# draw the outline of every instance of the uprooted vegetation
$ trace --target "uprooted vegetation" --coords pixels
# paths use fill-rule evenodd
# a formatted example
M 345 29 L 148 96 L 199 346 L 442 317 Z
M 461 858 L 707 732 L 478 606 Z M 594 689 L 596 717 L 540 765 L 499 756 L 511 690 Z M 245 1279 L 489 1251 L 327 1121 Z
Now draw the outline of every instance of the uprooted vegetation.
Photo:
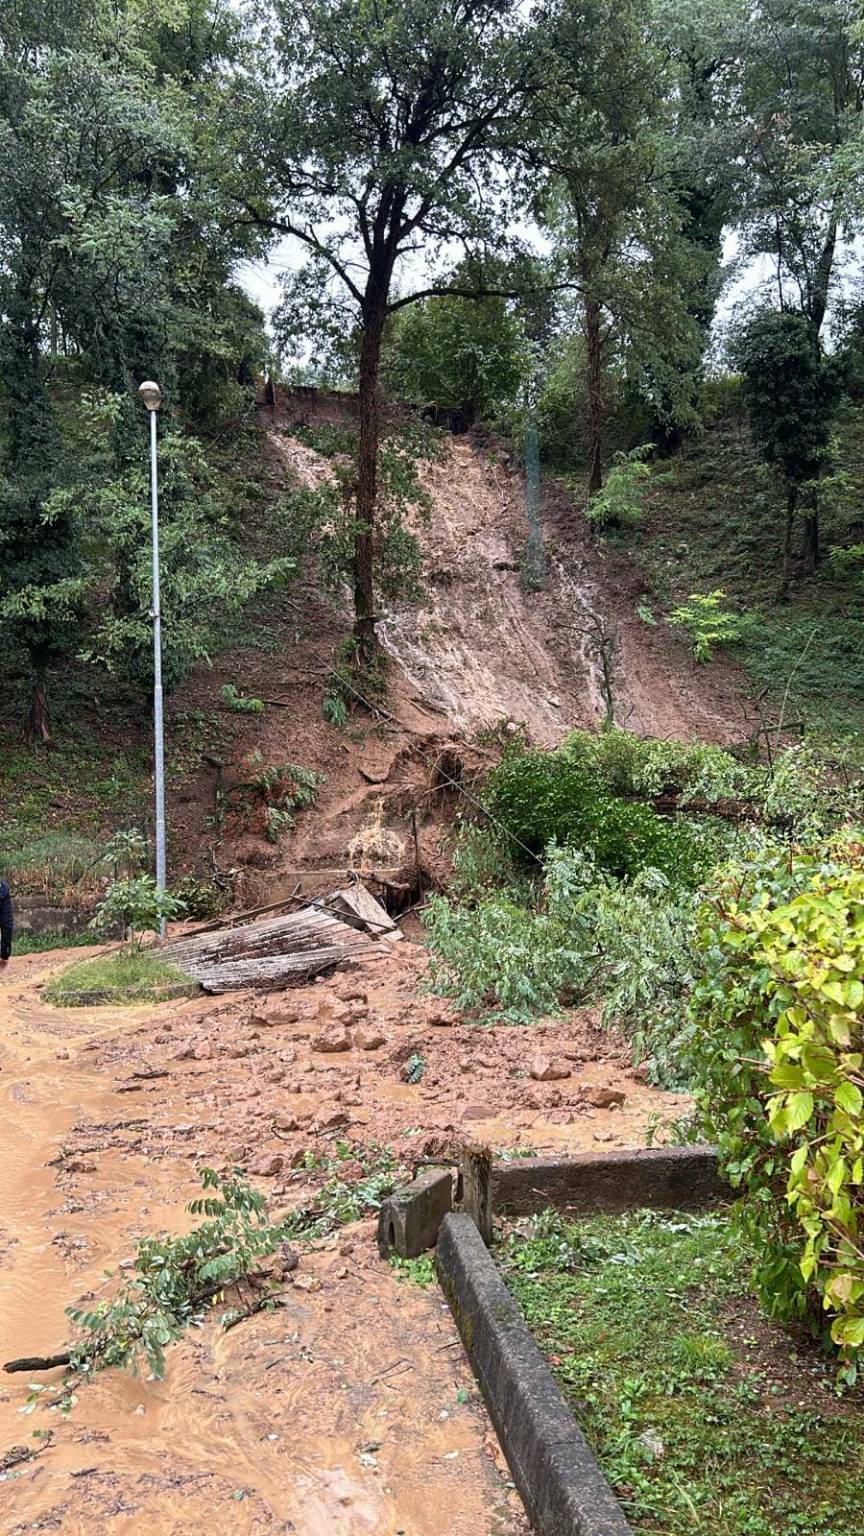
M 604 1020 L 622 1027 L 654 1077 L 694 1087 L 698 1104 L 692 1128 L 718 1140 L 727 1177 L 742 1194 L 737 1217 L 753 1245 L 756 1286 L 774 1317 L 808 1323 L 838 1355 L 845 1380 L 855 1382 L 864 1338 L 864 1271 L 862 1011 L 864 1000 L 864 897 L 860 785 L 837 786 L 805 752 L 790 748 L 771 768 L 743 765 L 719 749 L 575 736 L 554 754 L 515 751 L 493 772 L 484 788 L 492 829 L 466 828 L 458 856 L 456 893 L 431 899 L 427 916 L 433 983 L 467 1007 L 519 1023 L 577 1001 L 601 1000 Z M 661 820 L 649 800 L 675 806 L 674 820 Z

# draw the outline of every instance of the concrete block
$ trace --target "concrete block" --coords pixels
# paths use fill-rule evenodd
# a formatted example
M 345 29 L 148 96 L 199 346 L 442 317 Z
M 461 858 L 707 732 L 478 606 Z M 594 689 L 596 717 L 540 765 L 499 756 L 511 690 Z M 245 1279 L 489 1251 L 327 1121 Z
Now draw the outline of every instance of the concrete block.
M 382 1258 L 394 1253 L 401 1257 L 414 1258 L 435 1245 L 443 1218 L 452 1210 L 453 1181 L 451 1171 L 431 1169 L 420 1174 L 411 1184 L 396 1191 L 383 1202 L 379 1212 L 378 1247 Z
M 436 1252 L 438 1274 L 500 1442 L 530 1520 L 538 1536 L 634 1536 L 581 1431 L 566 1406 L 513 1298 L 507 1289 L 470 1216 L 454 1212 L 443 1220 Z
M 583 1154 L 562 1160 L 536 1158 L 492 1165 L 492 1196 L 495 1209 L 515 1214 L 528 1214 L 549 1206 L 575 1214 L 618 1213 L 642 1207 L 694 1210 L 731 1198 L 731 1191 L 719 1174 L 716 1149 L 708 1144 Z

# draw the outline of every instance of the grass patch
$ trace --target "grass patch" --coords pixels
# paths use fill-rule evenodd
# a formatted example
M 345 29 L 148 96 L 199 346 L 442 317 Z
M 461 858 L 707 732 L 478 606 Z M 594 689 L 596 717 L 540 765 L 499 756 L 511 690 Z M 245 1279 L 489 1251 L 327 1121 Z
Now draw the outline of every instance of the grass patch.
M 16 932 L 13 942 L 13 956 L 20 956 L 75 947 L 95 947 L 104 942 L 86 929 L 79 932 L 66 933 L 54 932 L 44 932 L 39 934 L 27 932 Z
M 861 1487 L 864 1476 L 864 1401 L 859 1391 L 841 1400 L 835 1395 L 832 1368 L 805 1342 L 800 1347 L 759 1313 L 746 1285 L 750 1257 L 725 1216 L 643 1213 L 569 1223 L 551 1211 L 531 1222 L 528 1237 L 511 1232 L 501 1257 L 507 1280 L 629 1519 L 639 1536 L 852 1536 L 861 1530 Z
M 195 992 L 196 984 L 179 968 L 152 951 L 130 946 L 106 955 L 73 964 L 50 981 L 44 991 L 45 1000 L 59 1007 L 69 1007 L 108 1004 L 118 1005 L 160 1001 Z
M 0 872 L 17 890 L 60 897 L 71 885 L 85 890 L 98 884 L 104 871 L 97 868 L 103 849 L 91 838 L 72 832 L 56 831 L 33 837 L 7 833 L 0 835 Z

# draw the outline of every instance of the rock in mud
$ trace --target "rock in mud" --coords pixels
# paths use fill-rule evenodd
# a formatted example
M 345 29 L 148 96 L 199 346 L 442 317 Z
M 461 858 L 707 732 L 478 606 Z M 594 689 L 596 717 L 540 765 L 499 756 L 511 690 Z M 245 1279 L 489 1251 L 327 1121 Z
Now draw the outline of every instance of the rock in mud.
M 546 1055 L 538 1054 L 533 1059 L 530 1066 L 530 1075 L 533 1080 L 543 1082 L 567 1079 L 571 1074 L 570 1069 L 563 1061 L 554 1061 Z
M 352 1044 L 351 1036 L 347 1028 L 342 1024 L 333 1026 L 320 1032 L 311 1039 L 311 1048 L 315 1051 L 323 1053 L 338 1053 L 350 1051 Z
M 622 1106 L 625 1102 L 626 1095 L 622 1090 L 605 1087 L 591 1087 L 584 1090 L 584 1097 L 591 1106 L 598 1109 L 608 1109 Z
M 354 1042 L 355 1046 L 363 1051 L 374 1051 L 386 1044 L 386 1036 L 373 1026 L 361 1027 L 355 1031 Z
M 349 1116 L 345 1111 L 337 1110 L 321 1118 L 317 1123 L 317 1130 L 324 1131 L 338 1129 L 348 1125 L 350 1120 Z
M 272 1153 L 264 1153 L 252 1161 L 249 1166 L 249 1174 L 260 1177 L 277 1177 L 285 1168 L 285 1159 L 282 1153 L 274 1152 Z
M 358 981 L 348 978 L 337 980 L 332 989 L 333 996 L 342 1003 L 358 1003 L 366 1005 L 368 999 L 367 988 Z

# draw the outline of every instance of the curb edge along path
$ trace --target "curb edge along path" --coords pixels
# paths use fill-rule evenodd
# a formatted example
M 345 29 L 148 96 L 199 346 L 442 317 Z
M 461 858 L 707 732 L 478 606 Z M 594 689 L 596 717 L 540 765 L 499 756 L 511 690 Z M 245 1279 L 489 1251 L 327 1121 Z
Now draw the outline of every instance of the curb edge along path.
M 563 1401 L 550 1372 L 471 1217 L 457 1213 L 444 1217 L 435 1254 L 438 1274 L 493 1423 L 528 1514 L 539 1536 L 634 1536 L 583 1435 Z

